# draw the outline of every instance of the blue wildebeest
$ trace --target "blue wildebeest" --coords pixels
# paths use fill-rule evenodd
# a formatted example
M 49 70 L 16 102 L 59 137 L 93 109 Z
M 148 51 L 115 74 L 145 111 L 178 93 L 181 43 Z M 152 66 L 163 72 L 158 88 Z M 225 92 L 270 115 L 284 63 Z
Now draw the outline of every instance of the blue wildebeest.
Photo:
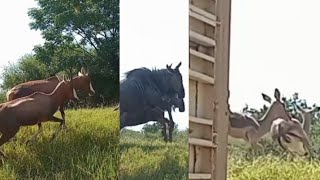
M 128 126 L 133 126 L 145 123 L 154 119 L 159 122 L 163 125 L 168 121 L 170 125 L 174 125 L 171 114 L 171 109 L 173 104 L 168 103 L 166 97 L 170 97 L 169 99 L 173 97 L 177 96 L 178 99 L 182 99 L 185 97 L 185 93 L 182 81 L 182 77 L 179 68 L 181 66 L 181 62 L 173 69 L 167 65 L 166 69 L 155 69 L 151 70 L 146 68 L 135 69 L 125 73 L 126 77 L 120 84 L 120 128 Z M 164 116 L 164 111 L 168 111 L 171 121 L 167 120 Z M 184 111 L 184 102 L 182 101 L 183 106 L 179 107 L 179 111 L 182 112 Z

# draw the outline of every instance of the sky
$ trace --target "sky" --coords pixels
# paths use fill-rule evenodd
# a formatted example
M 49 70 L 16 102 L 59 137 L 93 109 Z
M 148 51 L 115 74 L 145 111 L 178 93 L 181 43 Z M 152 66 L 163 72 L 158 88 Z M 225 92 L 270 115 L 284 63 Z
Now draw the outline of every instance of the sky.
M 8 1 L 0 1 L 0 21 L 1 25 L 0 32 L 0 47 L 1 51 L 0 56 L 0 72 L 2 72 L 3 66 L 8 64 L 9 61 L 14 62 L 27 53 L 31 53 L 34 45 L 42 44 L 44 42 L 39 31 L 30 30 L 29 24 L 31 21 L 27 14 L 29 8 L 36 7 L 36 2 L 32 0 L 12 0 Z
M 189 44 L 188 27 L 189 23 L 188 18 L 188 1 L 182 0 L 164 0 L 160 1 L 140 0 L 133 1 L 125 0 L 121 0 L 120 5 L 120 78 L 123 79 L 123 73 L 133 69 L 142 67 L 162 69 L 166 67 L 166 64 L 173 64 L 172 67 L 175 67 L 181 60 L 182 62 L 180 69 L 183 79 L 183 84 L 185 88 L 186 98 L 184 99 L 186 107 L 185 112 L 179 112 L 177 108 L 172 114 L 174 122 L 177 124 L 179 129 L 186 129 L 188 126 L 189 111 L 188 110 L 189 79 L 188 70 L 189 64 L 188 57 L 189 59 L 188 42 Z M 126 129 L 140 130 L 143 125 L 139 125 Z M 168 118 L 167 112 L 165 116 Z
M 320 6 L 320 2 L 316 0 L 304 0 L 306 1 L 292 0 L 233 0 L 232 5 L 230 61 L 230 97 L 229 102 L 232 111 L 240 111 L 246 102 L 251 107 L 260 107 L 265 104 L 260 93 L 266 93 L 274 99 L 274 89 L 278 87 L 283 96 L 291 96 L 294 92 L 298 92 L 300 97 L 306 99 L 309 105 L 316 103 L 320 105 L 319 77 L 320 43 L 320 25 L 319 21 L 320 13 L 318 9 Z
M 261 96 L 262 92 L 273 97 L 274 88 L 278 88 L 284 96 L 289 96 L 298 91 L 301 98 L 305 98 L 308 102 L 320 104 L 320 92 L 317 88 L 319 67 L 317 62 L 320 58 L 319 50 L 320 34 L 320 28 L 319 21 L 320 13 L 318 9 L 320 2 L 316 0 L 306 0 L 302 1 L 296 0 L 232 0 L 230 63 L 230 106 L 232 111 L 240 111 L 246 103 L 252 107 L 261 107 L 264 103 Z M 158 1 L 138 0 L 134 1 L 120 0 L 120 73 L 142 66 L 150 68 L 154 67 L 164 68 L 166 64 L 173 63 L 173 66 L 182 61 L 181 70 L 187 95 L 188 92 L 188 1 L 182 0 L 171 1 L 167 0 Z M 0 2 L 0 20 L 1 24 L 0 33 L 0 45 L 1 49 L 0 58 L 0 68 L 9 61 L 13 62 L 23 55 L 32 51 L 34 45 L 43 43 L 40 33 L 29 28 L 30 19 L 27 15 L 27 9 L 33 7 L 37 4 L 32 0 L 12 0 Z M 188 127 L 188 102 L 186 98 L 186 113 L 177 112 L 173 114 L 175 122 L 182 128 Z

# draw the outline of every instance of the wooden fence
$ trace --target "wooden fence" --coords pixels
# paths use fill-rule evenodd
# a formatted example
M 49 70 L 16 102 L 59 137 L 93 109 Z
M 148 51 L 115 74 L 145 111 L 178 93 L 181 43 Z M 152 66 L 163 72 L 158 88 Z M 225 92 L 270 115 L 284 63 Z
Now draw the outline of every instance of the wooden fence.
M 190 0 L 189 13 L 190 28 L 189 37 L 190 44 L 189 61 L 189 126 L 190 130 L 189 141 L 189 179 L 206 179 L 223 180 L 227 178 L 227 152 L 228 120 L 229 76 L 229 48 L 230 22 L 231 0 Z

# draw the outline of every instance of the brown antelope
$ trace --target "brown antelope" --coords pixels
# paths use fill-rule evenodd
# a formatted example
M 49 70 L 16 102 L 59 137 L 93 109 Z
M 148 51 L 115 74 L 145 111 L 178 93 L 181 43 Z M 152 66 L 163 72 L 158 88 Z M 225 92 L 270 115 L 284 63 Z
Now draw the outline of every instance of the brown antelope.
M 306 110 L 300 107 L 299 105 L 295 104 L 294 103 L 294 107 L 297 109 L 300 114 L 301 115 L 303 128 L 305 132 L 308 136 L 310 135 L 310 131 L 311 123 L 315 113 L 320 110 L 320 107 L 314 107 L 314 108 L 310 110 Z
M 281 147 L 285 150 L 288 150 L 292 152 L 295 152 L 300 155 L 304 155 L 311 154 L 310 143 L 311 145 L 309 138 L 304 130 L 302 125 L 299 120 L 295 119 L 292 118 L 291 121 L 286 121 L 282 119 L 276 119 L 273 123 L 270 131 L 272 139 L 278 142 Z
M 35 92 L 42 92 L 47 94 L 52 92 L 60 82 L 60 78 L 58 76 L 54 76 L 43 80 L 36 80 L 23 83 L 17 85 L 8 91 L 6 95 L 7 99 L 7 101 L 9 101 L 22 97 L 29 95 Z M 82 67 L 80 71 L 77 76 L 72 79 L 73 81 L 75 91 L 76 90 L 81 90 L 88 94 L 89 96 L 93 96 L 95 93 L 91 83 L 91 79 L 88 72 Z M 59 105 L 59 110 L 61 114 L 61 116 L 63 120 L 62 127 L 66 129 L 65 120 L 64 104 L 63 103 Z M 42 127 L 41 123 L 38 123 L 39 131 L 40 131 Z
M 73 86 L 72 80 L 67 82 L 64 78 L 64 76 L 62 81 L 58 83 L 57 87 L 49 94 L 40 92 L 36 92 L 30 95 L 0 104 L 0 131 L 2 135 L 0 139 L 0 147 L 5 143 L 15 136 L 21 126 L 29 126 L 38 124 L 47 121 L 60 122 L 60 126 L 53 136 L 54 137 L 58 134 L 62 127 L 63 120 L 52 115 L 58 110 L 58 107 L 66 101 L 71 99 L 78 99 L 76 92 Z M 4 155 L 1 151 L 0 155 Z
M 229 120 L 230 120 L 229 127 L 229 134 L 231 137 L 243 139 L 251 144 L 252 148 L 256 149 L 256 148 L 262 146 L 258 142 L 261 138 L 269 132 L 273 121 L 279 118 L 289 121 L 290 117 L 285 108 L 285 106 L 280 97 L 280 91 L 276 88 L 274 94 L 275 100 L 272 104 L 270 97 L 262 93 L 263 99 L 271 103 L 270 107 L 269 107 L 267 111 L 262 118 L 258 121 L 253 118 L 244 115 L 231 113 Z

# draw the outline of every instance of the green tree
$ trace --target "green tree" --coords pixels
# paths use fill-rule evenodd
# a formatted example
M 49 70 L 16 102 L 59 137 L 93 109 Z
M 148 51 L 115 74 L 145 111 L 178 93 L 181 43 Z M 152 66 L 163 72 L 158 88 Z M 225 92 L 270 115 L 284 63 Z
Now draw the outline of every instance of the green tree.
M 38 61 L 34 55 L 28 54 L 20 58 L 17 63 L 12 64 L 12 63 L 4 67 L 3 70 L 1 78 L 3 81 L 1 85 L 1 90 L 6 91 L 10 89 L 14 86 L 20 83 L 32 80 L 42 79 L 48 77 L 48 74 L 46 66 L 42 63 Z
M 44 45 L 35 47 L 34 50 L 38 59 L 47 66 L 50 75 L 63 70 L 73 74 L 80 66 L 88 67 L 91 73 L 93 84 L 98 95 L 95 98 L 95 103 L 106 104 L 111 101 L 118 101 L 119 97 L 119 0 L 89 0 L 85 1 L 77 0 L 58 0 L 54 1 L 46 0 L 37 0 L 39 6 L 31 9 L 28 13 L 33 21 L 30 24 L 31 29 L 40 30 L 45 41 Z

